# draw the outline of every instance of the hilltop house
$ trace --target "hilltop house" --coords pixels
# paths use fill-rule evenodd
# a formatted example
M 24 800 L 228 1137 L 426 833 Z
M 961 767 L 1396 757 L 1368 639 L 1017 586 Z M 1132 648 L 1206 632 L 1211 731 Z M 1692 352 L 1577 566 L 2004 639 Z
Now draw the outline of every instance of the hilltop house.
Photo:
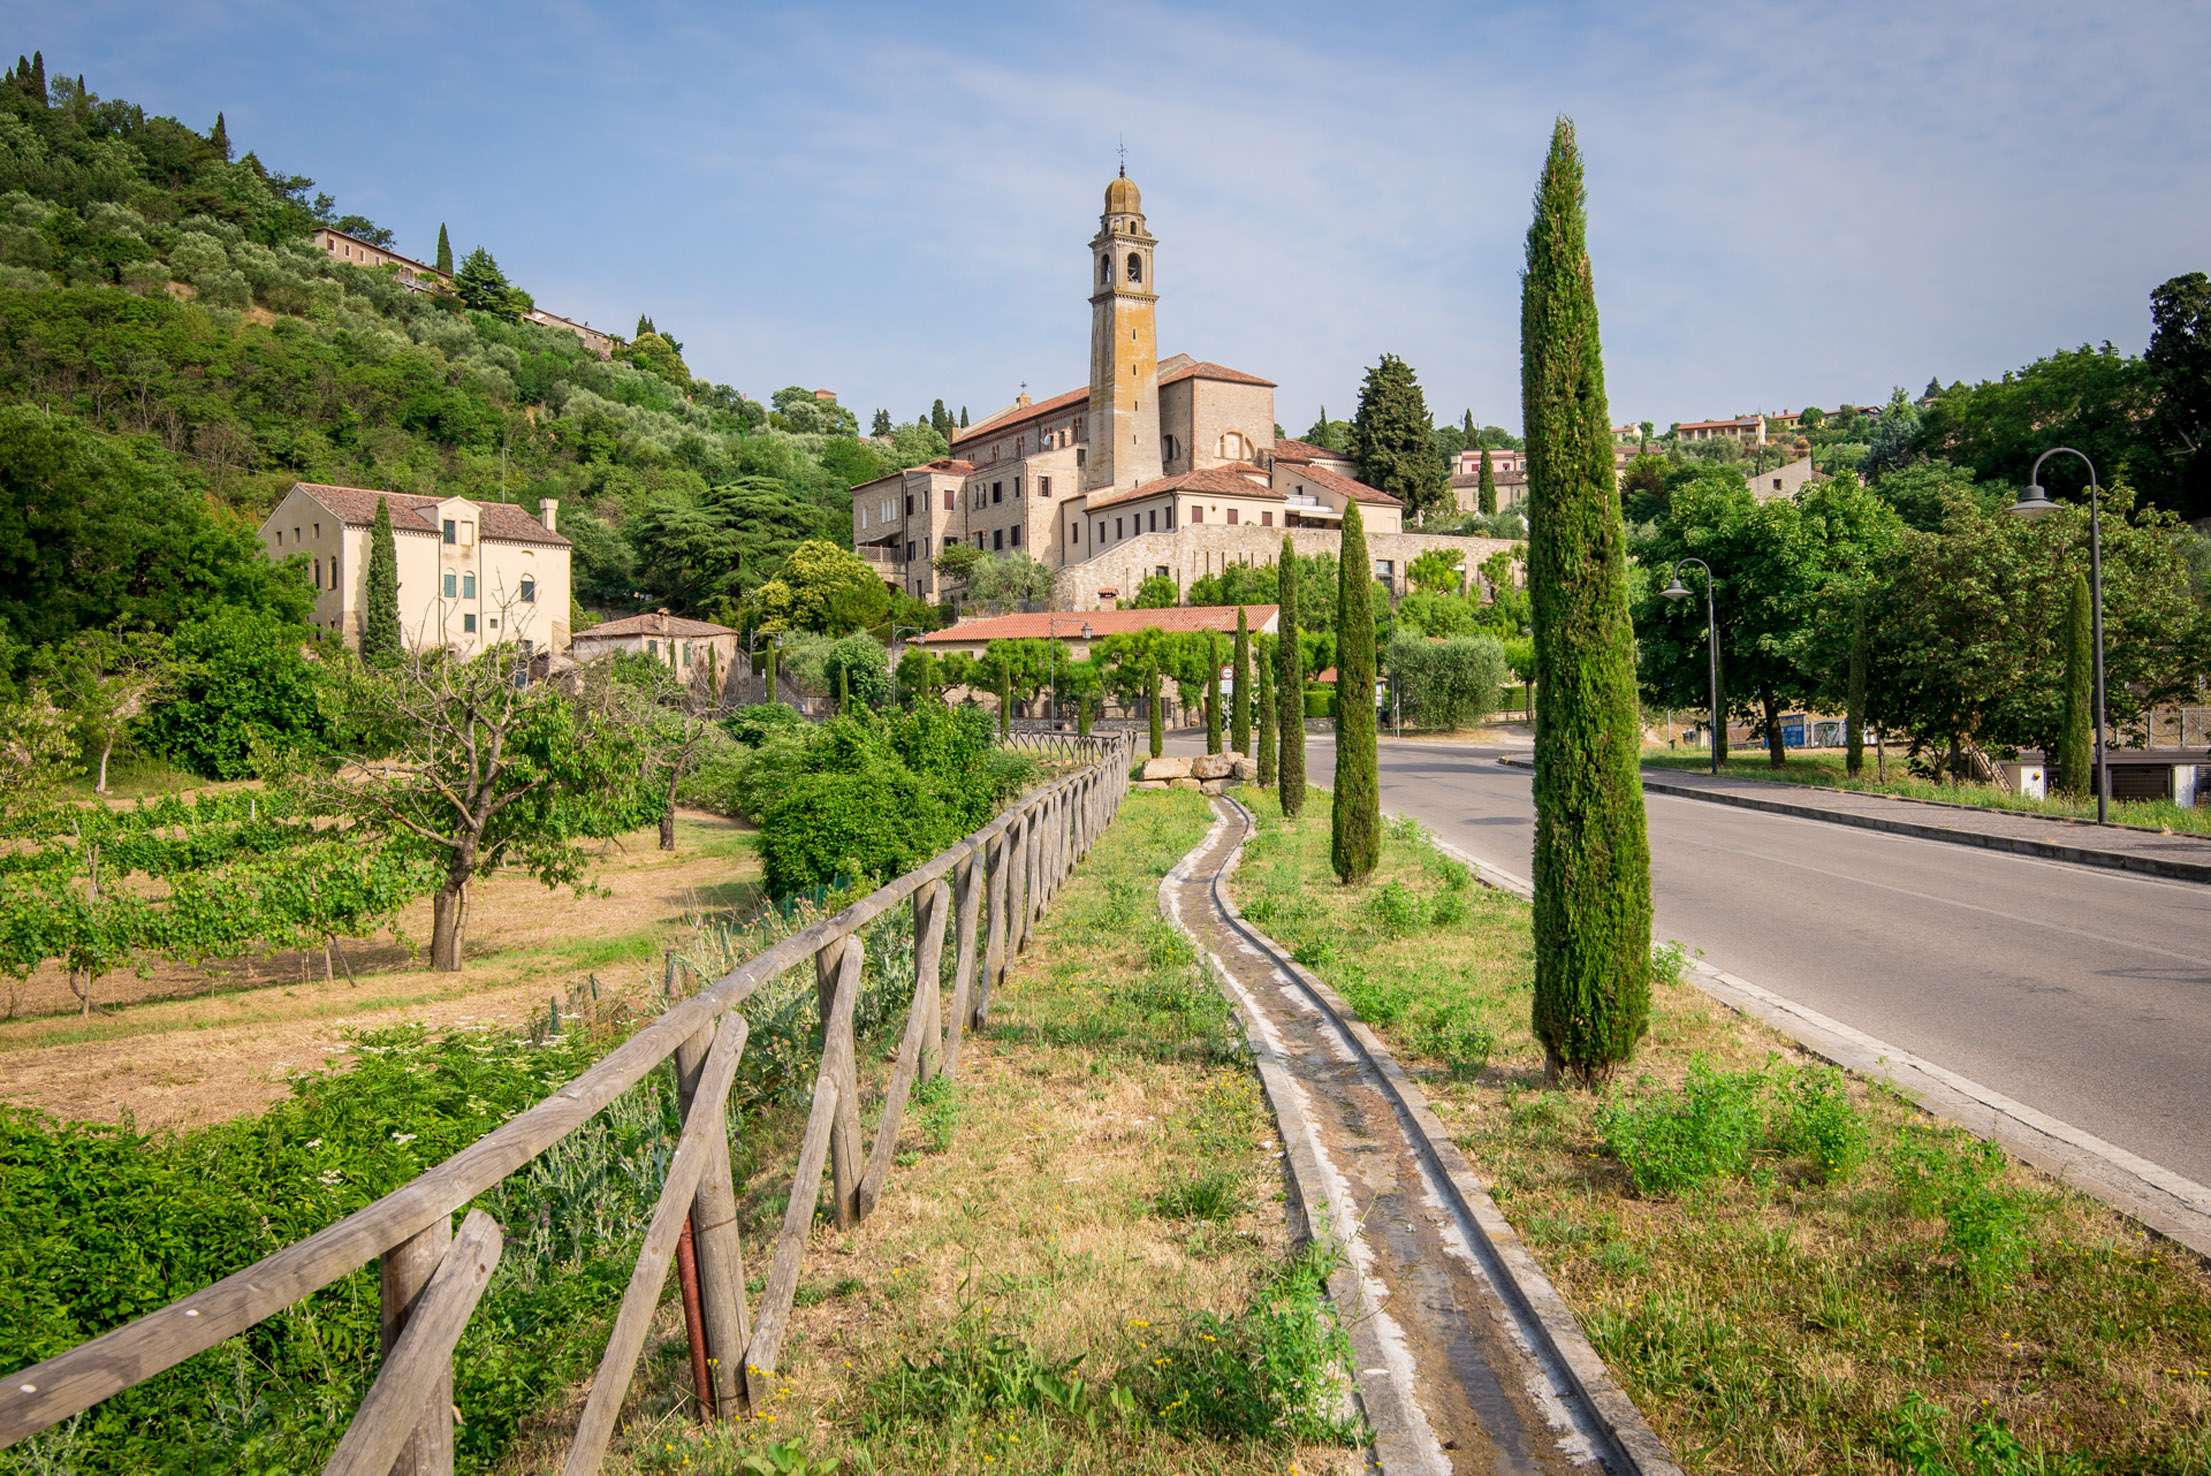
M 353 235 L 325 226 L 314 230 L 310 236 L 311 243 L 337 260 L 349 264 L 367 267 L 394 266 L 401 283 L 417 291 L 432 291 L 451 288 L 450 276 L 422 263 Z
M 517 506 L 302 482 L 294 485 L 257 531 L 272 562 L 303 557 L 318 595 L 311 622 L 359 649 L 365 601 L 369 543 L 377 502 L 389 502 L 398 570 L 398 605 L 402 639 L 411 650 L 441 645 L 466 656 L 500 643 L 518 643 L 526 653 L 563 651 L 569 642 L 571 544 L 555 530 L 557 503 L 543 499 L 536 519 Z

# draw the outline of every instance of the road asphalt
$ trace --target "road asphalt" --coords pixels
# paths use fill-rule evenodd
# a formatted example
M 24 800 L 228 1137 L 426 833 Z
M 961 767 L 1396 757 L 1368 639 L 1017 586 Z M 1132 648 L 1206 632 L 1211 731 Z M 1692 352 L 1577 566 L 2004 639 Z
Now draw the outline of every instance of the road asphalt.
M 1720 968 L 1963 1075 L 2201 1184 L 2211 1179 L 2211 888 L 1653 794 L 1646 795 L 1653 858 L 1654 936 L 1680 940 Z M 1502 748 L 1384 739 L 1379 748 L 1384 811 L 1409 814 L 1474 858 L 1524 878 L 1530 874 L 1533 820 L 1530 773 L 1497 764 Z M 1308 734 L 1308 775 L 1315 784 L 1331 783 L 1334 753 L 1329 736 Z M 1170 752 L 1202 752 L 1202 739 L 1177 736 Z

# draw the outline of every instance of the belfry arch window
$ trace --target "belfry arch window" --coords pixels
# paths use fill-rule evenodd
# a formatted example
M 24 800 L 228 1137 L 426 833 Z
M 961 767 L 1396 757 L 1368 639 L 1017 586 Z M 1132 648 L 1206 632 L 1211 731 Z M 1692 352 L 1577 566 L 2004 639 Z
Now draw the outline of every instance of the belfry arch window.
M 1126 266 L 1126 280 L 1133 284 L 1141 284 L 1143 280 L 1143 268 L 1142 259 L 1139 253 L 1131 252 L 1128 256 Z
M 1109 256 L 1100 256 L 1100 285 L 1110 285 L 1112 280 L 1111 260 Z

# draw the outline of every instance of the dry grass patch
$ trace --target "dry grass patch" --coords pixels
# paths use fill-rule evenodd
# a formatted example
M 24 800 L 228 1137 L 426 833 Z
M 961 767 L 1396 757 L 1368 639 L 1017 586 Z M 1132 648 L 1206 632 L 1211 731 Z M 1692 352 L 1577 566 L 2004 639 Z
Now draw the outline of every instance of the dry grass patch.
M 805 1273 L 774 1401 L 745 1425 L 702 1430 L 691 1420 L 679 1328 L 671 1322 L 640 1385 L 614 1471 L 749 1472 L 748 1460 L 839 1460 L 847 1472 L 1267 1472 L 1353 1469 L 1341 1444 L 1308 1445 L 1334 1405 L 1335 1339 L 1307 1259 L 1293 1258 L 1285 1233 L 1278 1143 L 1239 1031 L 1185 939 L 1156 915 L 1156 882 L 1211 823 L 1202 795 L 1138 794 L 1059 898 L 995 999 L 988 1031 L 967 1038 L 957 1082 L 931 1086 L 908 1111 L 896 1165 L 874 1216 L 850 1235 L 822 1225 Z M 787 1192 L 790 1149 L 804 1111 L 800 1094 L 749 1115 L 739 1131 L 748 1263 L 756 1285 Z M 1246 1429 L 1225 1429 L 1220 1397 L 1258 1379 L 1266 1387 L 1237 1401 Z M 549 1469 L 550 1448 L 517 1454 L 509 1470 Z M 887 1034 L 869 1065 L 887 1071 Z
M 348 1035 L 406 1023 L 518 1029 L 553 997 L 599 982 L 625 992 L 639 987 L 663 948 L 687 938 L 701 912 L 757 907 L 759 865 L 745 824 L 696 811 L 679 816 L 677 851 L 660 852 L 655 830 L 639 830 L 610 846 L 597 878 L 604 895 L 549 890 L 519 874 L 496 874 L 473 889 L 466 970 L 456 975 L 428 970 L 397 939 L 339 944 L 352 966 L 326 978 L 320 952 L 218 962 L 208 968 L 155 968 L 144 978 L 110 974 L 95 993 L 107 1011 L 84 1019 L 57 968 L 32 975 L 22 1017 L 0 1023 L 0 1060 L 6 1061 L 5 1099 L 70 1119 L 168 1127 L 214 1122 L 259 1109 L 285 1094 L 284 1076 L 344 1052 Z M 430 902 L 423 898 L 403 912 L 398 931 L 405 939 L 428 936 Z
M 1529 1025 L 1533 963 L 1526 904 L 1475 886 L 1411 824 L 1392 822 L 1373 883 L 1346 890 L 1330 876 L 1325 805 L 1286 825 L 1270 801 L 1246 796 L 1262 820 L 1232 885 L 1245 913 L 1345 995 L 1416 1072 L 1454 1135 L 1634 1398 L 1693 1472 L 2204 1472 L 2211 1469 L 2211 1279 L 2201 1262 L 2087 1198 L 1928 1117 L 1884 1089 L 1832 1072 L 1771 1030 L 1718 1006 L 1681 979 L 1679 954 L 1655 959 L 1651 1029 L 1634 1062 L 1600 1095 L 1548 1091 Z

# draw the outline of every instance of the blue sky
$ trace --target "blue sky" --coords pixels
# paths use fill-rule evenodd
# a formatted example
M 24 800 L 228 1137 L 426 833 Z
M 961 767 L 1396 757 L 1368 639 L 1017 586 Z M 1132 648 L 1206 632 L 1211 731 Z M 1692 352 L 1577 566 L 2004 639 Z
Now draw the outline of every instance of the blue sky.
M 1883 398 L 1892 385 L 1991 377 L 2059 347 L 2106 340 L 2140 351 L 2153 284 L 2211 264 L 2211 112 L 2200 74 L 2211 49 L 2211 6 L 2138 0 L 2110 7 L 2052 3 L 1361 6 L 1158 4 L 759 7 L 669 3 L 589 4 L 7 3 L 8 53 L 43 48 L 49 68 L 205 128 L 223 108 L 232 138 L 398 232 L 400 249 L 429 254 L 441 219 L 461 252 L 480 242 L 546 307 L 626 332 L 642 311 L 684 341 L 693 371 L 762 397 L 788 382 L 831 387 L 864 417 L 878 404 L 908 420 L 938 396 L 974 412 L 1080 385 L 1087 373 L 1087 243 L 1122 139 L 1159 247 L 1161 344 L 1277 379 L 1279 418 L 1294 435 L 1325 405 L 1348 415 L 1365 367 L 1389 350 L 1415 365 L 1436 415 L 1518 425 L 1518 273 L 1533 184 L 1554 116 L 1574 116 L 1589 163 L 1591 237 L 1614 418 L 1667 421 Z

